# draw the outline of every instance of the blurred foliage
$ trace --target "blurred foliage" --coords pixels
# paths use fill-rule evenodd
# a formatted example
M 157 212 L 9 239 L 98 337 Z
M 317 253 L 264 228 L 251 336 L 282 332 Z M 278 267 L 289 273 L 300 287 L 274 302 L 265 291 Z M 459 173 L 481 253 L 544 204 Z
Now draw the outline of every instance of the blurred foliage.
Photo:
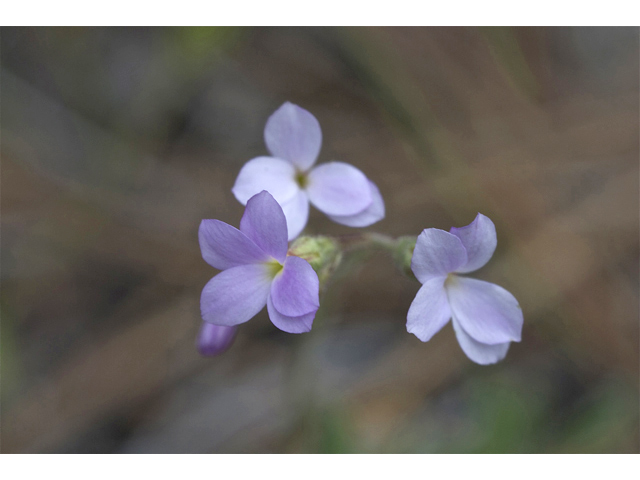
M 519 42 L 515 34 L 515 29 L 511 27 L 485 27 L 480 30 L 485 37 L 497 62 L 504 67 L 511 81 L 514 82 L 515 86 L 525 94 L 535 100 L 539 98 L 540 92 L 540 88 L 527 62 L 527 60 L 519 46 Z
M 230 50 L 239 42 L 249 30 L 237 27 L 176 27 L 176 40 L 166 36 L 167 48 L 174 46 L 180 49 L 186 60 L 194 62 L 200 61 L 214 52 L 218 52 L 222 53 Z

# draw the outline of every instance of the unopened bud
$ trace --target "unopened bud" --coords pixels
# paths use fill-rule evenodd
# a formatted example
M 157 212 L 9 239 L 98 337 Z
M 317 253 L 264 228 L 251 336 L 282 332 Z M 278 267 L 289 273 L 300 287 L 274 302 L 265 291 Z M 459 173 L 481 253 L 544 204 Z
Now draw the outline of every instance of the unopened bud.
M 199 353 L 204 356 L 211 357 L 219 355 L 226 351 L 230 347 L 234 341 L 238 328 L 234 326 L 231 327 L 215 325 L 207 322 L 203 322 L 196 341 L 196 346 Z
M 289 248 L 288 255 L 293 255 L 305 259 L 317 273 L 321 287 L 323 286 L 339 265 L 342 259 L 342 251 L 338 242 L 328 237 L 320 236 L 313 237 L 307 236 L 302 236 L 295 240 Z
M 417 237 L 411 236 L 405 236 L 397 239 L 396 244 L 392 252 L 394 261 L 398 269 L 407 276 L 411 278 L 415 278 L 411 268 L 411 263 L 417 239 Z

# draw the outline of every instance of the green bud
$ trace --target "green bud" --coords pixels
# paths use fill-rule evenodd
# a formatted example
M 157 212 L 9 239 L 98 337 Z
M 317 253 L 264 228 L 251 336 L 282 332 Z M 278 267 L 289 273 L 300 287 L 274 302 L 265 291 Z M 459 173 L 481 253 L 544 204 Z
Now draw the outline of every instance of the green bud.
M 307 236 L 302 236 L 295 240 L 289 248 L 288 255 L 293 255 L 305 259 L 317 273 L 321 287 L 323 286 L 339 265 L 342 259 L 342 251 L 339 243 L 335 240 L 328 237 L 320 236 L 313 237 Z
M 398 269 L 411 278 L 415 278 L 415 277 L 411 269 L 411 262 L 417 239 L 417 237 L 411 236 L 406 236 L 396 239 L 395 246 L 392 251 L 394 261 Z

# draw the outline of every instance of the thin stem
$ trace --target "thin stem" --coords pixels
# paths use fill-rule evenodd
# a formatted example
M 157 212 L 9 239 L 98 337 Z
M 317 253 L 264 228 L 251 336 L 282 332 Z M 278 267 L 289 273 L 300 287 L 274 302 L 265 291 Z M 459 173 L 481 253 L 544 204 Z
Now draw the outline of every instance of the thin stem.
M 389 236 L 372 232 L 366 232 L 366 233 L 344 236 L 334 237 L 339 241 L 345 252 L 370 247 L 381 247 L 387 250 L 392 251 L 396 246 L 397 240 Z

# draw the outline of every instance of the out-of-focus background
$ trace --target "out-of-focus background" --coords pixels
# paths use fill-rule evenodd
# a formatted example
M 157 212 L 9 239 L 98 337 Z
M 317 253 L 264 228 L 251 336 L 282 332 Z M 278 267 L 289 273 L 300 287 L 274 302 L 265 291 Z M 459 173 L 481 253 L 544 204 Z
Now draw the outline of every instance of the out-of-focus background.
M 0 31 L 2 264 L 1 329 L 1 450 L 5 452 L 639 452 L 639 30 L 632 28 L 5 28 Z M 525 320 L 522 343 L 513 344 L 504 362 L 486 368 L 472 363 L 459 349 L 450 324 L 425 345 L 405 331 L 406 312 L 420 284 L 400 275 L 384 253 L 348 263 L 330 283 L 311 334 L 289 335 L 275 329 L 264 311 L 242 327 L 233 348 L 220 357 L 205 360 L 195 350 L 201 288 L 217 272 L 201 259 L 196 233 L 201 218 L 216 218 L 237 226 L 244 209 L 229 192 L 243 163 L 266 152 L 262 135 L 266 118 L 286 100 L 310 110 L 322 125 L 324 140 L 319 162 L 339 159 L 357 166 L 381 188 L 388 218 L 366 229 L 394 236 L 419 234 L 423 228 L 467 225 L 481 211 L 496 223 L 499 245 L 492 261 L 474 276 L 503 285 L 521 302 Z M 312 210 L 307 232 L 340 235 L 354 232 Z

